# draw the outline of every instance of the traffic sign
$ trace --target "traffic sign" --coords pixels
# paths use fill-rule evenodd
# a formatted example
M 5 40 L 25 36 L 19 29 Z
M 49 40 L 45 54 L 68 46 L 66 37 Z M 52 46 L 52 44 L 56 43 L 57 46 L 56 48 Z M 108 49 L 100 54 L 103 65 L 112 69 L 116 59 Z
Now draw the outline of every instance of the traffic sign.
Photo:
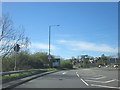
M 50 54 L 48 57 L 49 61 L 51 58 Z

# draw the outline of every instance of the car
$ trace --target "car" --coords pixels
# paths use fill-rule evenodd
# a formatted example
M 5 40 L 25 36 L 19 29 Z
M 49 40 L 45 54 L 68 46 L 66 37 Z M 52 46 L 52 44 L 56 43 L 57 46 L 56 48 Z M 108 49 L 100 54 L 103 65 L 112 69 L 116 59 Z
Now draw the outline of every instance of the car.
M 97 66 L 100 68 L 101 68 L 101 65 Z
M 114 68 L 117 68 L 119 66 L 116 64 L 115 63 Z
M 110 66 L 108 65 L 105 66 L 106 68 Z

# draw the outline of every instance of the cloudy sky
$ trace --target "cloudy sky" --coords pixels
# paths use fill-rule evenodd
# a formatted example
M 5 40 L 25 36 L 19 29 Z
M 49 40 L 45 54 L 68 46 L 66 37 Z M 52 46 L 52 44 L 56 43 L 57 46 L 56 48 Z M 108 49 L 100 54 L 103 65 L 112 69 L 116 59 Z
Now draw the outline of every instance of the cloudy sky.
M 25 32 L 28 37 L 30 37 L 31 42 L 31 46 L 29 48 L 31 52 L 39 51 L 43 51 L 48 52 L 48 30 L 50 25 L 55 25 L 59 24 L 60 26 L 59 27 L 55 26 L 51 27 L 51 54 L 56 55 L 58 55 L 64 58 L 71 58 L 72 56 L 76 56 L 85 54 L 96 57 L 102 55 L 100 54 L 110 55 L 114 55 L 117 53 L 118 43 L 118 10 L 118 3 L 116 2 L 75 2 L 77 3 L 69 2 L 55 2 L 57 3 L 51 2 L 44 3 L 42 2 L 24 2 L 12 3 L 4 2 L 2 5 L 2 10 L 3 14 L 7 13 L 11 16 L 15 26 L 23 25 L 24 26 L 26 30 Z

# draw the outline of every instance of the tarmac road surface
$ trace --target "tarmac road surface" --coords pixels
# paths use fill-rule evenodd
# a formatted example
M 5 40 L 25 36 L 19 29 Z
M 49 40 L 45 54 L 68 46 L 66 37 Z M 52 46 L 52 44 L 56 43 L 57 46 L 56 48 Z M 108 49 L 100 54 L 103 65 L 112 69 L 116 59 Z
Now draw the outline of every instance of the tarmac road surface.
M 99 69 L 91 68 L 88 68 L 86 69 L 69 70 L 64 70 L 57 72 L 53 73 L 37 78 L 25 83 L 20 85 L 14 88 L 113 88 L 117 89 L 119 88 L 118 81 L 119 83 L 118 76 L 118 71 L 116 70 L 104 70 L 97 68 Z

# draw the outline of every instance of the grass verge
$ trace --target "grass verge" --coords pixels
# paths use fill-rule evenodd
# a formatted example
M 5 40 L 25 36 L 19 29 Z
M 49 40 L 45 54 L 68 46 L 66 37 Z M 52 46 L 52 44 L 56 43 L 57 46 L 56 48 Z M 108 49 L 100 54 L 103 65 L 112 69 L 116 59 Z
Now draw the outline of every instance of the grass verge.
M 37 71 L 24 72 L 13 74 L 7 75 L 3 75 L 2 78 L 2 83 L 6 83 L 11 81 L 23 78 L 29 76 L 41 73 L 48 71 L 59 70 L 55 68 L 46 68 L 44 69 L 36 69 L 39 71 Z M 1 78 L 1 77 L 0 76 L 0 78 Z

